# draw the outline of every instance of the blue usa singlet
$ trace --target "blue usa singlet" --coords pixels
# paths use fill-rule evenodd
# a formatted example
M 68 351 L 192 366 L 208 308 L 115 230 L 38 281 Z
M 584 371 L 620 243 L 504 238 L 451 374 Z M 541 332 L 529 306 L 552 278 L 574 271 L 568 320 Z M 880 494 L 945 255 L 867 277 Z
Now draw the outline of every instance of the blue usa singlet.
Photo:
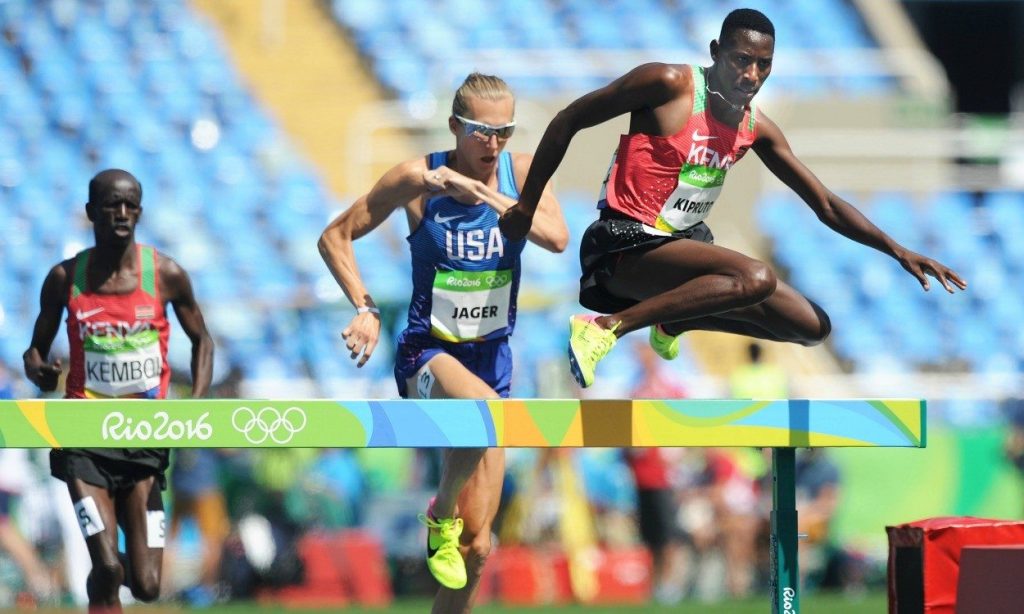
M 449 196 L 436 196 L 427 201 L 421 223 L 408 237 L 412 259 L 413 289 L 406 332 L 402 335 L 426 335 L 450 343 L 464 343 L 497 339 L 511 334 L 515 324 L 516 302 L 520 279 L 520 255 L 527 241 L 509 241 L 499 232 L 497 212 L 485 203 L 466 205 Z M 498 191 L 513 199 L 519 198 L 510 152 L 501 152 L 498 161 Z M 436 152 L 429 155 L 430 170 L 446 164 L 447 152 Z

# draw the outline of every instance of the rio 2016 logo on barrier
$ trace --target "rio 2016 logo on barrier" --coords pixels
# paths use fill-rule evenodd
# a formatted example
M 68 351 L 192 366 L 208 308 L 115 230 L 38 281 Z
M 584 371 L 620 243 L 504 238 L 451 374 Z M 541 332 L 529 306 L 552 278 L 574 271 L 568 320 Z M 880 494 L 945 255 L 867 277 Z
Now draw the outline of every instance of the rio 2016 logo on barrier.
M 278 444 L 283 445 L 289 443 L 295 434 L 301 431 L 305 428 L 307 421 L 306 415 L 300 407 L 290 407 L 283 412 L 273 407 L 264 407 L 257 411 L 247 407 L 243 406 L 236 408 L 232 415 L 232 426 L 239 432 L 243 434 L 248 442 L 255 445 L 259 445 L 269 439 Z
M 167 412 L 160 411 L 152 415 L 152 420 L 131 418 L 118 411 L 113 411 L 105 417 L 101 427 L 102 439 L 107 440 L 161 441 L 166 440 L 209 440 L 213 433 L 212 426 L 206 422 L 210 412 L 205 412 L 195 420 L 187 420 L 171 419 Z

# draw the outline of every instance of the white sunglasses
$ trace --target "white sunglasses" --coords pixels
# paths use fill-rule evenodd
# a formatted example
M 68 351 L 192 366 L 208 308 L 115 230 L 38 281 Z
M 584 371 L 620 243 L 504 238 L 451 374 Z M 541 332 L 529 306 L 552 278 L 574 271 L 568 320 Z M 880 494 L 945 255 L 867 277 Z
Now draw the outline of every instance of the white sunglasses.
M 468 119 L 458 115 L 453 115 L 464 127 L 464 134 L 467 136 L 475 134 L 486 140 L 495 135 L 500 140 L 505 140 L 511 137 L 515 129 L 516 123 L 514 120 L 506 124 L 499 126 L 494 126 Z

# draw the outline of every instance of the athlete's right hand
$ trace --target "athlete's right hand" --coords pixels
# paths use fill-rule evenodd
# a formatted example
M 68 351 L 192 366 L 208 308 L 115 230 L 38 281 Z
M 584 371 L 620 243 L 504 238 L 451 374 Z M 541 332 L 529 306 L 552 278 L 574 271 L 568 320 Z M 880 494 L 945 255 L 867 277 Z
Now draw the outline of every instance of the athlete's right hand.
M 25 371 L 28 378 L 43 392 L 51 392 L 55 390 L 57 386 L 59 377 L 62 371 L 61 362 L 59 359 L 50 364 L 40 361 L 31 365 L 27 360 L 25 366 Z
M 351 353 L 350 358 L 357 361 L 357 367 L 363 367 L 370 358 L 378 343 L 381 324 L 379 314 L 367 312 L 357 314 L 342 332 L 342 336 L 348 349 Z
M 445 167 L 440 167 L 436 169 L 430 169 L 423 171 L 422 179 L 427 192 L 443 192 L 446 188 L 446 174 L 442 169 Z
M 509 240 L 515 241 L 524 239 L 530 231 L 532 224 L 534 211 L 527 212 L 519 202 L 505 211 L 499 219 L 499 227 L 502 234 L 506 236 Z
M 441 192 L 451 197 L 475 199 L 474 187 L 479 182 L 464 175 L 446 166 L 441 166 L 424 172 L 423 179 L 428 192 L 434 193 Z

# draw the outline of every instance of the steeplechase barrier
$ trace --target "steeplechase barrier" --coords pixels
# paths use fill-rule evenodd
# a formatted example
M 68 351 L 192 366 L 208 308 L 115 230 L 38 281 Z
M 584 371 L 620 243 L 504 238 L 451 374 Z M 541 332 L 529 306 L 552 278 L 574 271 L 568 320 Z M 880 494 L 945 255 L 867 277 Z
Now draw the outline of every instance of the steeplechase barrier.
M 798 614 L 800 609 L 797 518 L 795 484 L 795 449 L 818 447 L 926 447 L 926 402 L 914 399 L 812 400 L 589 400 L 563 399 L 441 400 L 270 400 L 246 399 L 156 400 L 32 400 L 0 401 L 0 447 L 16 448 L 87 447 L 133 448 L 158 447 L 262 448 L 275 447 L 379 448 L 518 447 L 755 447 L 772 448 L 773 510 L 771 514 L 772 614 Z

